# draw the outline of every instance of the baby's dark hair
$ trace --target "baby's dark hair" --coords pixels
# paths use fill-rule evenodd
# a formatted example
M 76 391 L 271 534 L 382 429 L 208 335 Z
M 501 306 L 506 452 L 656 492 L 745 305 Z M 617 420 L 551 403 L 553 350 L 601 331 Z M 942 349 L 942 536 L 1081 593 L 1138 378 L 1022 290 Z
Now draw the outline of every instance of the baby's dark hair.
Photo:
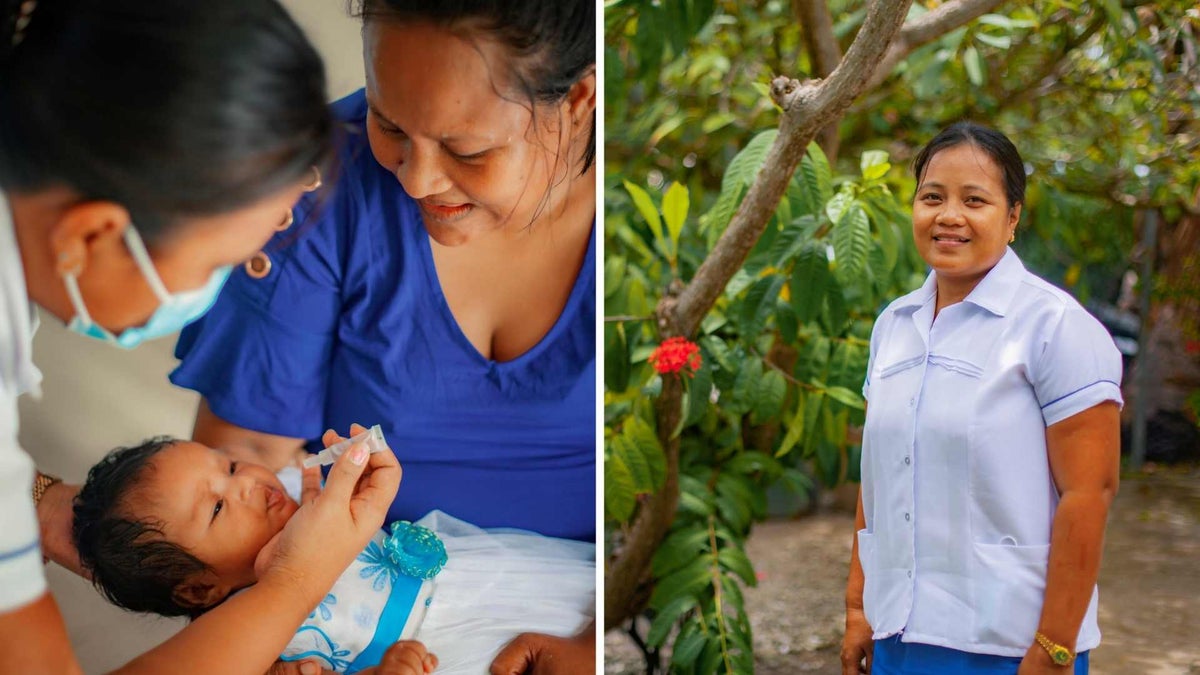
M 179 440 L 160 435 L 136 446 L 115 448 L 89 471 L 87 479 L 74 503 L 73 541 L 78 550 L 82 566 L 92 577 L 93 584 L 108 600 L 125 609 L 168 616 L 197 617 L 207 609 L 186 603 L 176 592 L 188 579 L 209 569 L 207 565 L 182 547 L 164 539 L 161 524 L 153 519 L 132 517 L 128 514 L 130 496 L 144 481 L 151 468 L 149 460 L 160 452 L 173 446 Z

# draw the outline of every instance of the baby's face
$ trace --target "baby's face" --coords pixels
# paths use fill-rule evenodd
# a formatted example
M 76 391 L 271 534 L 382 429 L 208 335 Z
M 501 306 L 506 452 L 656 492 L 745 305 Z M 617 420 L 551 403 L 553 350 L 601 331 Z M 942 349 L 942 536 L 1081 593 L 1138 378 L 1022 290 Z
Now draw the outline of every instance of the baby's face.
M 278 478 L 262 465 L 232 459 L 222 452 L 194 442 L 181 441 L 150 458 L 146 477 L 137 494 L 137 501 L 162 524 L 164 538 L 185 548 L 200 560 L 210 566 L 222 585 L 233 590 L 255 583 L 254 563 L 259 552 L 283 527 L 299 506 L 288 496 Z

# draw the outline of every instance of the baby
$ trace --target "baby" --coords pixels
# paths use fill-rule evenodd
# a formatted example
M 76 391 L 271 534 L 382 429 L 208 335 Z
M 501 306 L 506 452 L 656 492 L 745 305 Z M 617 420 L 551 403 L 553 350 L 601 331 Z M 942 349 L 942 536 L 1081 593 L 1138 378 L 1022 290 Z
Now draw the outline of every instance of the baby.
M 482 674 L 506 642 L 527 631 L 565 636 L 575 634 L 594 619 L 595 546 L 513 530 L 483 530 L 434 510 L 415 524 L 397 523 L 390 535 L 380 531 L 292 638 L 281 659 L 315 659 L 337 672 L 364 672 L 385 657 L 445 673 Z M 299 507 L 277 475 L 258 463 L 234 460 L 228 454 L 193 442 L 158 437 L 135 447 L 115 449 L 91 470 L 75 504 L 74 538 L 83 564 L 98 589 L 114 604 L 136 611 L 194 618 L 256 581 L 255 563 L 264 549 Z

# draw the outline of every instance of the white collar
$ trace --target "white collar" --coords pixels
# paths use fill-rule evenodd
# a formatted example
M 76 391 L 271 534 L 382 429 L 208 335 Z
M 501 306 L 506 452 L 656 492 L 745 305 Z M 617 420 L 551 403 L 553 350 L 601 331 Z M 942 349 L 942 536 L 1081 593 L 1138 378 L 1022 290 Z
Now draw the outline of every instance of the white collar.
M 40 397 L 42 375 L 32 361 L 32 338 L 37 325 L 36 310 L 28 295 L 22 261 L 16 238 L 12 213 L 6 195 L 0 190 L 0 379 L 0 385 L 14 396 L 29 393 L 35 397 Z
M 1016 253 L 1010 247 L 1006 247 L 1006 252 L 1000 260 L 977 284 L 962 301 L 973 304 L 1001 317 L 1005 315 L 1015 296 L 1025 275 L 1026 270 Z M 936 272 L 931 271 L 921 287 L 897 300 L 895 304 L 896 308 L 918 308 L 930 302 L 936 295 Z

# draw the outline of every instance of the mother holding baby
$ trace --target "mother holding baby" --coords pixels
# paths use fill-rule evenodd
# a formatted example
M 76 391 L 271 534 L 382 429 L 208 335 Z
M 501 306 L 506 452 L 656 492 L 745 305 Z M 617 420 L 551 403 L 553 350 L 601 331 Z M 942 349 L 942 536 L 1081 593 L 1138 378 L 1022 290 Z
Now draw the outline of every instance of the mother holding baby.
M 516 527 L 551 536 L 595 540 L 595 2 L 362 0 L 354 8 L 362 20 L 367 87 L 332 106 L 342 133 L 333 190 L 306 196 L 294 210 L 292 220 L 245 270 L 237 270 L 210 313 L 184 331 L 176 351 L 182 362 L 170 379 L 202 394 L 193 439 L 210 446 L 250 448 L 268 467 L 283 467 L 303 449 L 315 452 L 323 429 L 347 429 L 351 423 L 380 424 L 404 470 L 404 481 L 387 520 L 415 520 L 435 508 L 482 527 Z M 512 673 L 551 656 L 565 673 L 592 669 L 595 633 L 590 627 L 574 637 L 523 636 L 497 657 L 497 667 Z

